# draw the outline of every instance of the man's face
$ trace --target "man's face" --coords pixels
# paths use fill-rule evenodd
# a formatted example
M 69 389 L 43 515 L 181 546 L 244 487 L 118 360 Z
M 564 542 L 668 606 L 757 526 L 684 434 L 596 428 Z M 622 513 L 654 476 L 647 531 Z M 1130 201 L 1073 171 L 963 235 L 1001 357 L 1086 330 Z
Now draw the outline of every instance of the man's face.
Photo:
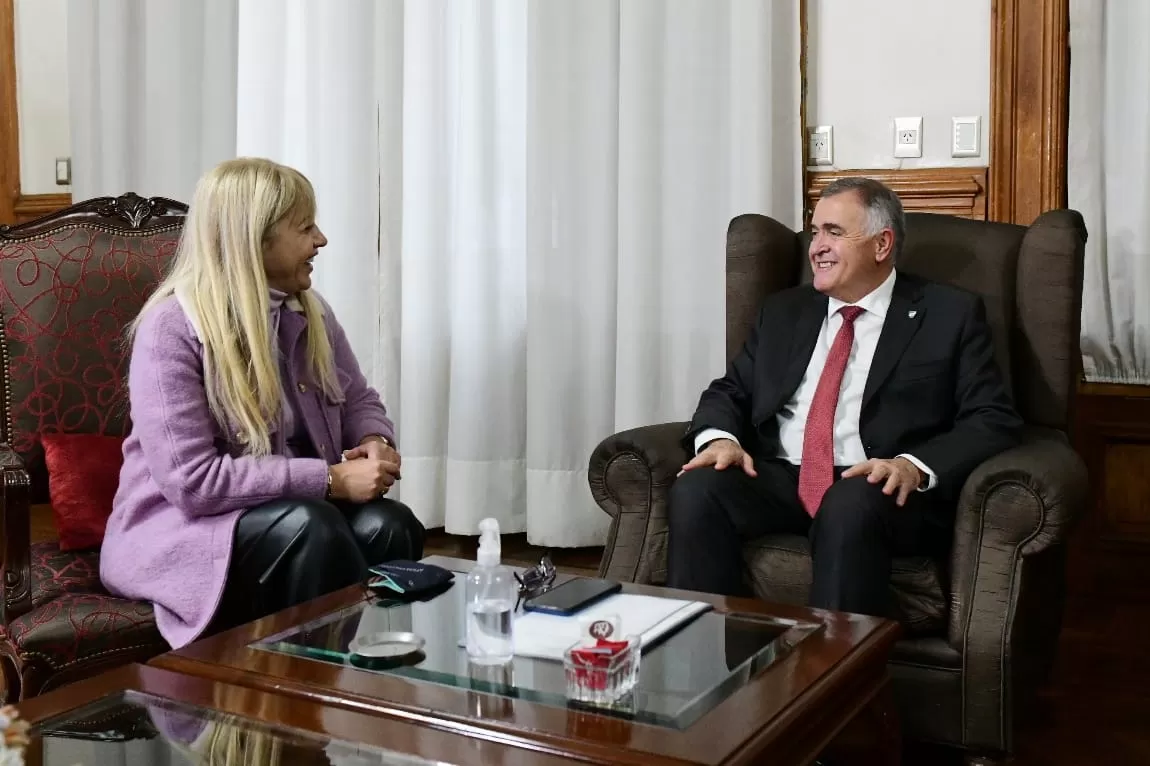
M 889 227 L 876 234 L 869 234 L 866 209 L 856 192 L 850 191 L 820 199 L 816 205 L 812 218 L 809 256 L 814 277 L 813 284 L 818 291 L 847 303 L 854 303 L 876 288 L 886 279 L 893 267 L 891 259 L 894 232 Z

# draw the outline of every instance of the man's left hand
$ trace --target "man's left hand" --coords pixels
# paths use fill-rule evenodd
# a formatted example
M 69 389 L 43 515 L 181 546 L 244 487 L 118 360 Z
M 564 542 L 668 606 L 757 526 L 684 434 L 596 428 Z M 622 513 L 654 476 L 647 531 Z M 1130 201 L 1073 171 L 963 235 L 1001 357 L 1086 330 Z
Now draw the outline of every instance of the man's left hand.
M 899 457 L 892 459 L 870 459 L 852 466 L 843 472 L 842 477 L 847 478 L 858 476 L 866 476 L 869 483 L 874 484 L 885 481 L 882 491 L 888 496 L 897 493 L 896 504 L 903 507 L 910 494 L 918 489 L 926 479 L 925 475 L 912 463 L 904 458 Z
M 396 468 L 395 478 L 401 478 L 398 471 L 401 464 L 401 456 L 393 447 L 380 437 L 366 437 L 358 446 L 344 452 L 345 459 L 350 460 L 362 458 L 371 458 L 394 464 Z

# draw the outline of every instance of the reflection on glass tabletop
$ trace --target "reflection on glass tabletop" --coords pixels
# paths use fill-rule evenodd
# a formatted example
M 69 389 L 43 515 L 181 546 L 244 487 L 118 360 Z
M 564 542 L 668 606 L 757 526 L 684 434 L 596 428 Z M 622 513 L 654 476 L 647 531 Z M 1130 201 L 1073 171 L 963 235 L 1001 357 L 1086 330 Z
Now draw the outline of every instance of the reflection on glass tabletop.
M 358 766 L 420 766 L 435 763 L 421 758 L 354 743 L 340 741 L 296 729 L 278 726 L 131 691 L 108 696 L 33 727 L 30 734 L 42 744 L 44 766 L 94 766 L 113 763 L 122 766 L 290 766 L 294 764 L 344 764 Z

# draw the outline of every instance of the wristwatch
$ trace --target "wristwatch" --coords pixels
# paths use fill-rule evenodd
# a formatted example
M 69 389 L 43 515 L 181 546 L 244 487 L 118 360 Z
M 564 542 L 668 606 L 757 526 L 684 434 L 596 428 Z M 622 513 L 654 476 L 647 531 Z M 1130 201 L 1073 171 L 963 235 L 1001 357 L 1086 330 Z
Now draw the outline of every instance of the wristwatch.
M 386 436 L 376 433 L 366 435 L 364 438 L 365 439 L 372 437 L 377 438 L 393 449 L 397 449 L 395 443 Z M 364 442 L 361 440 L 361 444 Z

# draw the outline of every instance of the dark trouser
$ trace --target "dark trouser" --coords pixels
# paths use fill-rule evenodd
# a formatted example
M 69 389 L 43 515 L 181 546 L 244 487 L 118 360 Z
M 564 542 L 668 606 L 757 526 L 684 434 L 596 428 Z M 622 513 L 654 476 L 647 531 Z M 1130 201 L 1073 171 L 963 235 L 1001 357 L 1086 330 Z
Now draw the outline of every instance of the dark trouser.
M 248 622 L 367 579 L 367 566 L 398 559 L 417 560 L 423 556 L 424 527 L 404 504 L 385 498 L 363 504 L 335 503 L 321 500 L 283 498 L 249 509 L 239 518 L 223 597 L 208 632 L 216 632 Z
M 728 595 L 749 595 L 741 546 L 749 540 L 771 533 L 807 534 L 814 559 L 810 606 L 834 610 L 882 616 L 890 614 L 889 585 L 892 556 L 938 555 L 946 550 L 952 535 L 952 516 L 933 506 L 927 493 L 912 492 L 905 505 L 899 508 L 894 497 L 882 494 L 882 483 L 870 484 L 864 476 L 837 480 L 830 486 L 814 519 L 805 512 L 797 496 L 798 467 L 781 460 L 755 461 L 757 477 L 748 477 L 738 465 L 718 472 L 712 468 L 693 469 L 676 479 L 669 492 L 669 522 L 668 585 L 672 587 Z

